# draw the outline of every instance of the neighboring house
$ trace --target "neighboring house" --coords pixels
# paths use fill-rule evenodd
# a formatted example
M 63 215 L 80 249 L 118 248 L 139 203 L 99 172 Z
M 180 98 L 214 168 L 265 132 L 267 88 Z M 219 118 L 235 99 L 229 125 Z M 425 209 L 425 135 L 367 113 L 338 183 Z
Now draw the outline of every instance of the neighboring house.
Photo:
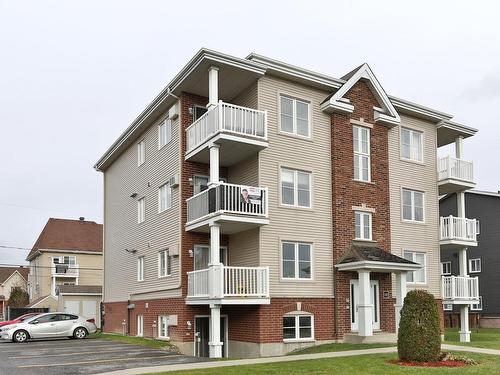
M 30 295 L 30 307 L 48 308 L 52 311 L 63 310 L 72 313 L 82 315 L 82 312 L 97 311 L 90 317 L 99 319 L 98 310 L 94 308 L 94 302 L 81 303 L 76 310 L 76 304 L 70 302 L 66 305 L 59 300 L 66 297 L 61 293 L 63 286 L 79 286 L 72 294 L 71 300 L 75 301 L 75 295 L 90 288 L 94 293 L 93 300 L 98 306 L 101 300 L 101 295 L 96 294 L 96 287 L 102 287 L 102 253 L 103 225 L 90 221 L 86 221 L 82 218 L 74 220 L 50 218 L 38 238 L 27 258 L 30 263 L 30 271 L 28 281 L 28 291 Z M 88 300 L 87 294 L 82 294 L 80 301 Z
M 5 319 L 7 315 L 7 303 L 10 297 L 10 293 L 14 287 L 20 287 L 27 291 L 27 284 L 29 269 L 26 267 L 0 267 L 0 321 Z
M 486 328 L 500 328 L 500 280 L 497 273 L 500 268 L 500 256 L 497 245 L 500 241 L 500 192 L 491 192 L 471 190 L 465 192 L 465 209 L 468 218 L 472 218 L 476 221 L 467 230 L 466 234 L 477 234 L 477 245 L 469 244 L 465 260 L 470 277 L 477 278 L 479 286 L 478 295 L 480 302 L 470 305 L 471 323 L 479 322 L 480 326 Z M 457 250 L 448 251 L 443 249 L 441 253 L 442 271 L 443 275 L 459 275 L 460 255 Z M 457 194 L 448 194 L 440 199 L 440 212 L 442 216 L 457 215 Z M 447 325 L 454 326 L 458 325 L 458 308 L 451 305 L 445 305 L 445 314 Z
M 395 340 L 400 311 L 407 289 L 422 288 L 432 293 L 442 311 L 439 243 L 438 169 L 437 148 L 474 135 L 477 130 L 451 121 L 451 115 L 387 95 L 366 63 L 340 79 L 334 78 L 254 54 L 242 59 L 202 48 L 96 163 L 95 168 L 104 173 L 104 331 L 172 340 L 184 353 L 212 357 L 231 356 L 235 357 L 277 355 L 301 347 L 338 340 L 364 342 L 379 334 L 378 340 Z M 453 190 L 445 180 L 439 183 Z

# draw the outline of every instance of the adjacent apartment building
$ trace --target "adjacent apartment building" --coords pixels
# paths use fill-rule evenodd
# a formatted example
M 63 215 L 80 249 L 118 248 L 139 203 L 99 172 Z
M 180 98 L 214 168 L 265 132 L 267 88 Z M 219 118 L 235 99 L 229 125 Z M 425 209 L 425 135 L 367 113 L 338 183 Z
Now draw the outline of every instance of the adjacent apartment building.
M 16 287 L 20 287 L 24 290 L 27 290 L 27 284 L 29 268 L 25 267 L 0 267 L 0 321 L 5 320 L 7 316 L 7 309 L 8 303 L 12 289 Z
M 28 276 L 28 290 L 30 297 L 30 307 L 48 308 L 52 311 L 63 311 L 95 319 L 99 324 L 100 310 L 100 303 L 102 299 L 102 273 L 103 265 L 102 254 L 103 226 L 92 221 L 85 221 L 83 217 L 77 220 L 50 218 L 46 224 L 26 259 L 30 265 L 30 272 Z
M 477 130 L 451 121 L 452 116 L 387 94 L 368 65 L 363 64 L 341 78 L 334 78 L 255 54 L 242 59 L 202 48 L 112 145 L 94 166 L 104 176 L 104 330 L 170 340 L 185 353 L 209 357 L 278 355 L 300 347 L 338 340 L 363 342 L 375 335 L 394 339 L 406 290 L 420 287 L 432 293 L 442 312 L 438 196 L 443 186 L 452 191 L 461 187 L 440 179 L 437 164 L 453 175 L 455 159 L 443 166 L 437 157 L 437 148 L 473 136 Z
M 475 229 L 477 241 L 472 244 L 473 236 L 470 240 L 469 247 L 465 258 L 461 258 L 457 250 L 450 251 L 441 250 L 442 274 L 447 276 L 460 274 L 461 262 L 465 262 L 469 275 L 474 278 L 479 285 L 477 297 L 480 301 L 470 306 L 472 324 L 478 323 L 483 328 L 500 328 L 500 281 L 498 277 L 498 270 L 500 266 L 500 255 L 497 248 L 500 238 L 500 192 L 493 192 L 470 190 L 464 193 L 464 202 L 467 216 L 475 219 L 475 225 L 470 225 L 469 230 Z M 443 217 L 456 216 L 459 196 L 455 193 L 442 197 L 440 201 L 440 213 Z M 457 306 L 445 304 L 444 308 L 447 325 L 452 326 L 459 326 L 459 311 Z

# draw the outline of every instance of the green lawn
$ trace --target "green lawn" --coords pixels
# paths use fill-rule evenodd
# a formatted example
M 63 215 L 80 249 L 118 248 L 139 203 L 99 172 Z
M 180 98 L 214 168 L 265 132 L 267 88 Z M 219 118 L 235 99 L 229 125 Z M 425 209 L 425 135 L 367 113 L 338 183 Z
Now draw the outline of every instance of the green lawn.
M 288 353 L 288 355 L 309 354 L 316 353 L 333 352 L 355 350 L 369 349 L 376 348 L 396 346 L 396 344 L 380 343 L 353 344 L 343 343 L 332 343 L 330 344 L 326 344 L 314 346 L 292 352 Z
M 445 334 L 445 339 L 444 343 L 449 344 L 467 346 L 471 346 L 485 348 L 496 349 L 500 349 L 500 329 L 471 329 L 471 343 L 460 343 L 459 338 L 458 328 L 454 328 L 452 329 L 446 329 Z
M 89 339 L 101 339 L 119 342 L 123 343 L 139 345 L 158 349 L 163 348 L 172 351 L 177 351 L 177 348 L 169 343 L 164 341 L 157 340 L 145 338 L 131 336 L 127 336 L 115 334 L 103 333 L 99 332 L 89 336 Z
M 461 368 L 429 368 L 405 367 L 389 363 L 387 362 L 397 358 L 397 354 L 385 354 L 367 355 L 317 360 L 297 361 L 269 364 L 239 366 L 235 366 L 203 370 L 171 372 L 161 373 L 165 375 L 184 374 L 193 374 L 197 375 L 212 374 L 236 375 L 271 374 L 313 374 L 317 375 L 326 374 L 378 374 L 382 375 L 401 374 L 409 374 L 413 375 L 420 374 L 500 374 L 500 356 L 492 356 L 468 353 L 467 356 L 474 359 L 480 363 L 478 365 Z

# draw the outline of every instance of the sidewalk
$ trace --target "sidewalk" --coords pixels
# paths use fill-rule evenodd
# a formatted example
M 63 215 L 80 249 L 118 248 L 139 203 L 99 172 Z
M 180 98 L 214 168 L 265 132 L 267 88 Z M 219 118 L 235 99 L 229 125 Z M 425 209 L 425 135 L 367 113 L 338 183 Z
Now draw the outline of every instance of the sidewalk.
M 321 353 L 286 356 L 233 360 L 180 364 L 173 365 L 155 366 L 129 369 L 103 373 L 100 375 L 135 375 L 159 372 L 166 372 L 183 370 L 206 369 L 242 365 L 247 365 L 308 360 L 331 358 L 344 357 L 371 354 L 391 353 L 397 351 L 397 347 L 388 347 L 386 348 L 380 348 Z M 500 350 L 473 347 L 442 344 L 442 349 L 452 351 L 460 351 L 478 353 L 493 355 L 500 355 Z

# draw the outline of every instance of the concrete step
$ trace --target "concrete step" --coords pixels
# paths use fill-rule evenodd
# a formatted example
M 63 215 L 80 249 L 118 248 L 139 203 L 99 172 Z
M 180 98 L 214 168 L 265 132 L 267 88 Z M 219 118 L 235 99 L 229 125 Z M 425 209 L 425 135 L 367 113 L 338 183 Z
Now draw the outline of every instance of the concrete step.
M 397 343 L 397 337 L 396 333 L 386 332 L 376 332 L 371 336 L 360 336 L 355 332 L 353 333 L 349 333 L 344 335 L 343 342 L 348 343 L 354 344 L 365 343 Z

